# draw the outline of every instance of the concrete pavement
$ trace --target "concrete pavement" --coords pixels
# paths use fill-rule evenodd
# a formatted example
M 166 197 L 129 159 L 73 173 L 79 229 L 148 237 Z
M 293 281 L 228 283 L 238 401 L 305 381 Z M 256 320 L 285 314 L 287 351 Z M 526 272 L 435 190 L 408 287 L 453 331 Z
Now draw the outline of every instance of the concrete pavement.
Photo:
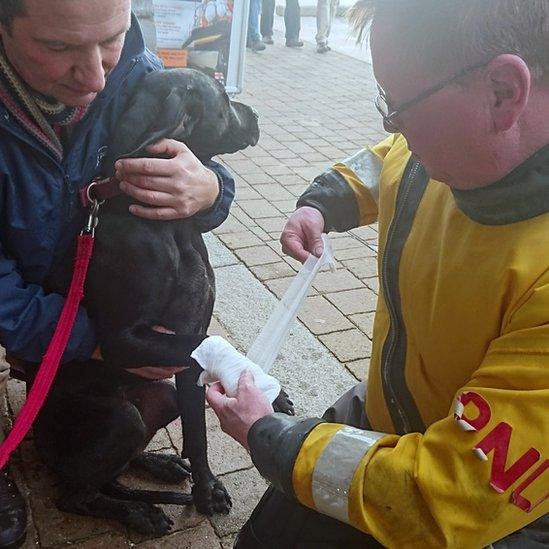
M 285 291 L 299 266 L 281 253 L 278 237 L 287 216 L 310 181 L 334 161 L 351 154 L 366 143 L 377 141 L 384 135 L 372 101 L 375 88 L 368 63 L 336 51 L 320 56 L 311 47 L 295 50 L 283 47 L 283 36 L 276 33 L 276 45 L 259 54 L 247 54 L 245 92 L 240 98 L 260 111 L 262 135 L 257 147 L 223 158 L 237 179 L 237 199 L 229 219 L 207 239 L 219 289 L 211 332 L 223 335 L 245 352 L 266 321 L 279 296 Z M 372 319 L 378 289 L 376 275 L 377 232 L 374 226 L 332 236 L 338 271 L 320 273 L 275 366 L 274 371 L 294 399 L 299 416 L 318 415 L 346 389 L 366 376 L 370 352 Z M 146 540 L 113 522 L 61 513 L 55 508 L 56 482 L 37 458 L 31 440 L 26 441 L 13 460 L 14 474 L 29 502 L 30 524 L 26 547 L 56 547 L 71 545 L 86 548 L 152 547 L 207 548 L 231 547 L 236 532 L 250 513 L 267 484 L 254 469 L 247 453 L 221 432 L 212 411 L 208 410 L 210 459 L 214 473 L 219 474 L 233 496 L 234 506 L 229 516 L 202 517 L 191 509 L 164 506 L 175 522 L 173 533 L 161 539 Z M 180 428 L 176 423 L 158 432 L 149 449 L 171 453 L 181 448 Z M 24 401 L 23 384 L 12 380 L 9 387 L 9 415 L 3 419 L 8 422 Z M 132 486 L 156 489 L 174 489 L 129 473 L 122 480 Z M 180 488 L 189 493 L 189 485 Z

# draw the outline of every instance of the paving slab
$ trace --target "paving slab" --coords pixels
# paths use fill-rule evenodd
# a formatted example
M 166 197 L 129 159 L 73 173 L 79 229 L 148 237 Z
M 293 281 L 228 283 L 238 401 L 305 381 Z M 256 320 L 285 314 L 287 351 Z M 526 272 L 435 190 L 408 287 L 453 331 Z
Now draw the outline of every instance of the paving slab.
M 377 300 L 376 294 L 368 288 L 364 288 L 360 289 L 350 290 L 325 294 L 328 300 L 334 304 L 343 314 L 350 315 L 358 313 L 375 311 Z
M 364 333 L 357 329 L 352 329 L 318 336 L 319 338 L 334 354 L 340 362 L 347 362 L 370 357 L 371 353 L 371 341 Z
M 298 317 L 313 334 L 318 335 L 352 328 L 353 324 L 332 304 L 322 296 L 313 296 L 306 299 L 299 313 Z

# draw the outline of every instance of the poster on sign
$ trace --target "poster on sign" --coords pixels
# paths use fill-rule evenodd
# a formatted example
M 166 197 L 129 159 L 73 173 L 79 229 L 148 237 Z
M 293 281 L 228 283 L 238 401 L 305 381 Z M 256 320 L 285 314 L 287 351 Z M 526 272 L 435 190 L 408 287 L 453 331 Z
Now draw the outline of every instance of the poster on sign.
M 157 39 L 157 53 L 162 59 L 166 67 L 189 67 L 201 70 L 212 76 L 224 84 L 228 93 L 239 93 L 242 89 L 243 69 L 249 0 L 154 0 L 154 16 Z

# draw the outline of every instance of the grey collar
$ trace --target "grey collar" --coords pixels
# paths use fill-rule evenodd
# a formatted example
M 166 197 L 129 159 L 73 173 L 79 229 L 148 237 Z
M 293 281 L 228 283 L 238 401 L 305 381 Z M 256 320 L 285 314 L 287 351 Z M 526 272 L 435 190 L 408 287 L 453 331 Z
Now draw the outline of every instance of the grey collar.
M 486 225 L 500 225 L 509 224 L 529 219 L 545 213 L 549 212 L 549 144 L 541 149 L 503 178 L 485 187 L 471 190 L 452 190 L 456 202 L 459 209 L 474 221 Z

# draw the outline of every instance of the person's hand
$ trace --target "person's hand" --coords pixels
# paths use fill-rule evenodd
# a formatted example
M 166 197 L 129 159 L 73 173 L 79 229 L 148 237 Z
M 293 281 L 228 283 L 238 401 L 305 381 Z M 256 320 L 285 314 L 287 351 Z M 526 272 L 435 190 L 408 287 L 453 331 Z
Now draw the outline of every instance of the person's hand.
M 310 253 L 320 258 L 323 251 L 323 244 L 321 239 L 321 235 L 324 229 L 324 219 L 320 211 L 311 207 L 305 206 L 297 209 L 289 218 L 282 232 L 280 239 L 282 246 L 282 251 L 297 260 L 303 263 L 307 259 Z
M 221 383 L 216 383 L 210 386 L 206 393 L 206 399 L 218 417 L 223 431 L 229 435 L 247 449 L 249 449 L 247 439 L 249 429 L 258 419 L 274 413 L 273 407 L 263 393 L 255 386 L 253 376 L 250 372 L 246 371 L 240 375 L 236 396 L 233 398 L 226 396 Z
M 185 144 L 171 139 L 164 139 L 146 148 L 151 154 L 163 156 L 165 158 L 137 158 L 119 159 L 115 165 L 116 171 L 115 175 L 120 182 L 120 187 L 122 191 L 144 204 L 134 204 L 129 207 L 131 213 L 147 219 L 166 220 L 185 218 L 207 209 L 213 205 L 219 193 L 218 180 L 216 174 L 201 163 Z

